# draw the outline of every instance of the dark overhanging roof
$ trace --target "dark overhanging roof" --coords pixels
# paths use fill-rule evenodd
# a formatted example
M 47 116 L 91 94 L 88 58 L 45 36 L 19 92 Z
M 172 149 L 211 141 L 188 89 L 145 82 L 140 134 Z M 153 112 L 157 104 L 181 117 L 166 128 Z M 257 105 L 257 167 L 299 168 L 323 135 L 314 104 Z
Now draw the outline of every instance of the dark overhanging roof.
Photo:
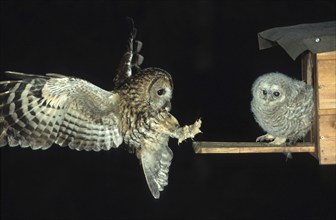
M 299 55 L 308 50 L 314 53 L 318 53 L 332 51 L 336 50 L 336 21 L 330 21 L 326 22 L 316 23 L 293 25 L 295 26 L 278 27 L 272 28 L 258 33 L 259 48 L 260 50 L 272 47 L 272 46 L 279 45 L 288 53 L 291 58 L 295 60 Z

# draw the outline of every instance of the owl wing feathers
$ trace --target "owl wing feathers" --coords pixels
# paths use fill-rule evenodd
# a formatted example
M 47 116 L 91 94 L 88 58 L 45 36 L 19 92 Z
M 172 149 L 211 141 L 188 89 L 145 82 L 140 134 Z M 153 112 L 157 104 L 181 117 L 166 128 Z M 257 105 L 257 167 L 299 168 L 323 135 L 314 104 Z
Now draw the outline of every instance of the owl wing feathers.
M 13 72 L 6 73 L 18 80 L 6 81 L 0 82 L 0 146 L 8 145 L 11 146 L 31 147 L 33 149 L 47 149 L 54 143 L 64 146 L 68 146 L 73 149 L 80 150 L 108 150 L 112 147 L 118 147 L 122 141 L 122 137 L 118 125 L 118 121 L 117 117 L 118 113 L 118 94 L 112 93 L 104 90 L 84 80 L 76 78 L 64 76 L 59 74 L 48 74 L 43 76 Z
M 168 176 L 170 164 L 173 157 L 173 153 L 171 149 L 166 145 L 162 145 L 160 148 L 155 150 L 151 149 L 143 148 L 140 153 L 140 157 L 143 169 L 148 186 L 154 198 L 157 199 L 160 197 L 160 193 L 168 183 Z
M 128 18 L 129 23 L 131 28 L 130 35 L 128 43 L 128 47 L 126 51 L 121 60 L 117 69 L 116 75 L 113 80 L 116 87 L 118 87 L 123 84 L 126 80 L 132 76 L 132 69 L 135 73 L 140 71 L 140 66 L 143 62 L 144 58 L 143 56 L 139 54 L 142 48 L 142 42 L 135 40 L 137 30 L 134 26 L 134 21 L 130 18 Z

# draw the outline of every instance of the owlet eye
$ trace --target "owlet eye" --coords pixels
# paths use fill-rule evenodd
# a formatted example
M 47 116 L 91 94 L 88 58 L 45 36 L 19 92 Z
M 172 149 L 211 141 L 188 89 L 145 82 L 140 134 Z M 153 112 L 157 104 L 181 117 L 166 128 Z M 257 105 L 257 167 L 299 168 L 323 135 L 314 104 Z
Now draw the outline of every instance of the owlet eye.
M 276 97 L 277 97 L 281 94 L 280 93 L 276 91 L 272 93 L 274 94 L 273 95 Z
M 165 91 L 164 89 L 161 89 L 157 91 L 157 94 L 160 96 L 164 95 Z
M 267 95 L 267 91 L 265 90 L 261 91 L 263 92 L 263 95 Z

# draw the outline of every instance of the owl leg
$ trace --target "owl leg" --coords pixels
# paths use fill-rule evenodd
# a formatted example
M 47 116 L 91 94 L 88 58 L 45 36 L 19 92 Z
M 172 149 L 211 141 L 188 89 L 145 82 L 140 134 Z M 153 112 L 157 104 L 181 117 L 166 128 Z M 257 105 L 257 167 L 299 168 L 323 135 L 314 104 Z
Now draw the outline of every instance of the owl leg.
M 276 138 L 275 137 L 269 134 L 267 134 L 257 137 L 256 142 L 271 141 L 272 141 Z
M 182 127 L 180 127 L 173 132 L 172 136 L 178 139 L 178 144 L 185 140 L 189 138 L 194 138 L 195 135 L 199 133 L 201 133 L 201 131 L 200 129 L 202 121 L 199 118 L 195 123 L 191 125 L 187 125 Z

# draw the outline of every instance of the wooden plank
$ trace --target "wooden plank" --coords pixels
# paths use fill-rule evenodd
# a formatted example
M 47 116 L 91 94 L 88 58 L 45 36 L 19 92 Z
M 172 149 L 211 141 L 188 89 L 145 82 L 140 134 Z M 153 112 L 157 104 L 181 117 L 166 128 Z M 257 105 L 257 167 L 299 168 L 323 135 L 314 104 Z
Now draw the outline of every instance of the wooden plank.
M 320 60 L 324 60 L 322 59 L 329 60 L 331 59 L 336 60 L 336 51 L 328 51 L 330 52 L 317 53 L 317 58 Z
M 318 151 L 320 164 L 336 164 L 336 115 L 322 115 L 324 116 L 319 116 L 319 135 L 317 143 L 318 143 Z
M 270 145 L 266 143 L 254 142 L 193 142 L 193 146 L 195 153 L 272 153 L 295 152 L 315 152 L 315 147 L 313 143 L 298 143 L 294 146 L 278 145 Z
M 317 85 L 319 100 L 319 108 L 322 109 L 329 109 L 336 108 L 336 55 L 334 55 L 334 53 L 329 54 L 327 53 L 323 53 L 321 54 L 317 54 L 317 65 L 318 85 Z
M 314 75 L 315 73 L 314 64 L 316 60 L 316 55 L 310 52 L 307 52 L 303 54 L 301 61 L 301 70 L 302 80 L 306 82 L 308 85 L 312 85 L 314 89 Z M 314 134 L 315 129 L 313 128 L 315 127 L 314 124 L 306 136 L 303 141 L 306 142 L 315 142 L 314 140 L 315 132 Z M 314 152 L 314 157 L 316 157 L 316 155 Z
M 316 56 L 314 56 L 311 52 L 307 52 L 303 57 L 301 61 L 301 73 L 303 81 L 304 81 L 309 85 L 313 85 L 314 64 L 315 62 Z
M 336 109 L 320 109 L 319 112 L 320 117 L 322 115 L 336 115 Z
M 316 113 L 317 113 L 315 117 L 317 121 L 316 128 L 316 138 L 315 140 L 317 152 L 320 164 L 336 164 L 336 96 L 336 51 L 331 51 L 333 52 L 321 53 L 316 54 L 316 59 L 317 61 L 315 79 L 316 87 L 315 85 L 316 93 Z
M 316 54 L 310 53 L 312 52 L 307 52 L 302 56 L 301 63 L 301 72 L 303 81 L 305 81 L 308 85 L 312 85 L 314 89 L 315 87 L 316 81 Z M 303 140 L 303 142 L 317 143 L 315 142 L 317 134 L 316 132 L 317 128 L 316 129 L 317 121 L 317 117 L 314 117 L 313 122 L 313 123 L 310 130 L 306 136 Z M 310 154 L 316 158 L 319 161 L 317 148 L 315 146 L 315 152 L 311 152 Z M 315 101 L 317 100 L 316 95 L 315 88 L 314 90 L 314 103 L 318 103 Z M 315 111 L 315 113 L 317 108 L 315 104 L 314 111 Z M 316 115 L 318 114 L 314 114 L 314 116 Z

